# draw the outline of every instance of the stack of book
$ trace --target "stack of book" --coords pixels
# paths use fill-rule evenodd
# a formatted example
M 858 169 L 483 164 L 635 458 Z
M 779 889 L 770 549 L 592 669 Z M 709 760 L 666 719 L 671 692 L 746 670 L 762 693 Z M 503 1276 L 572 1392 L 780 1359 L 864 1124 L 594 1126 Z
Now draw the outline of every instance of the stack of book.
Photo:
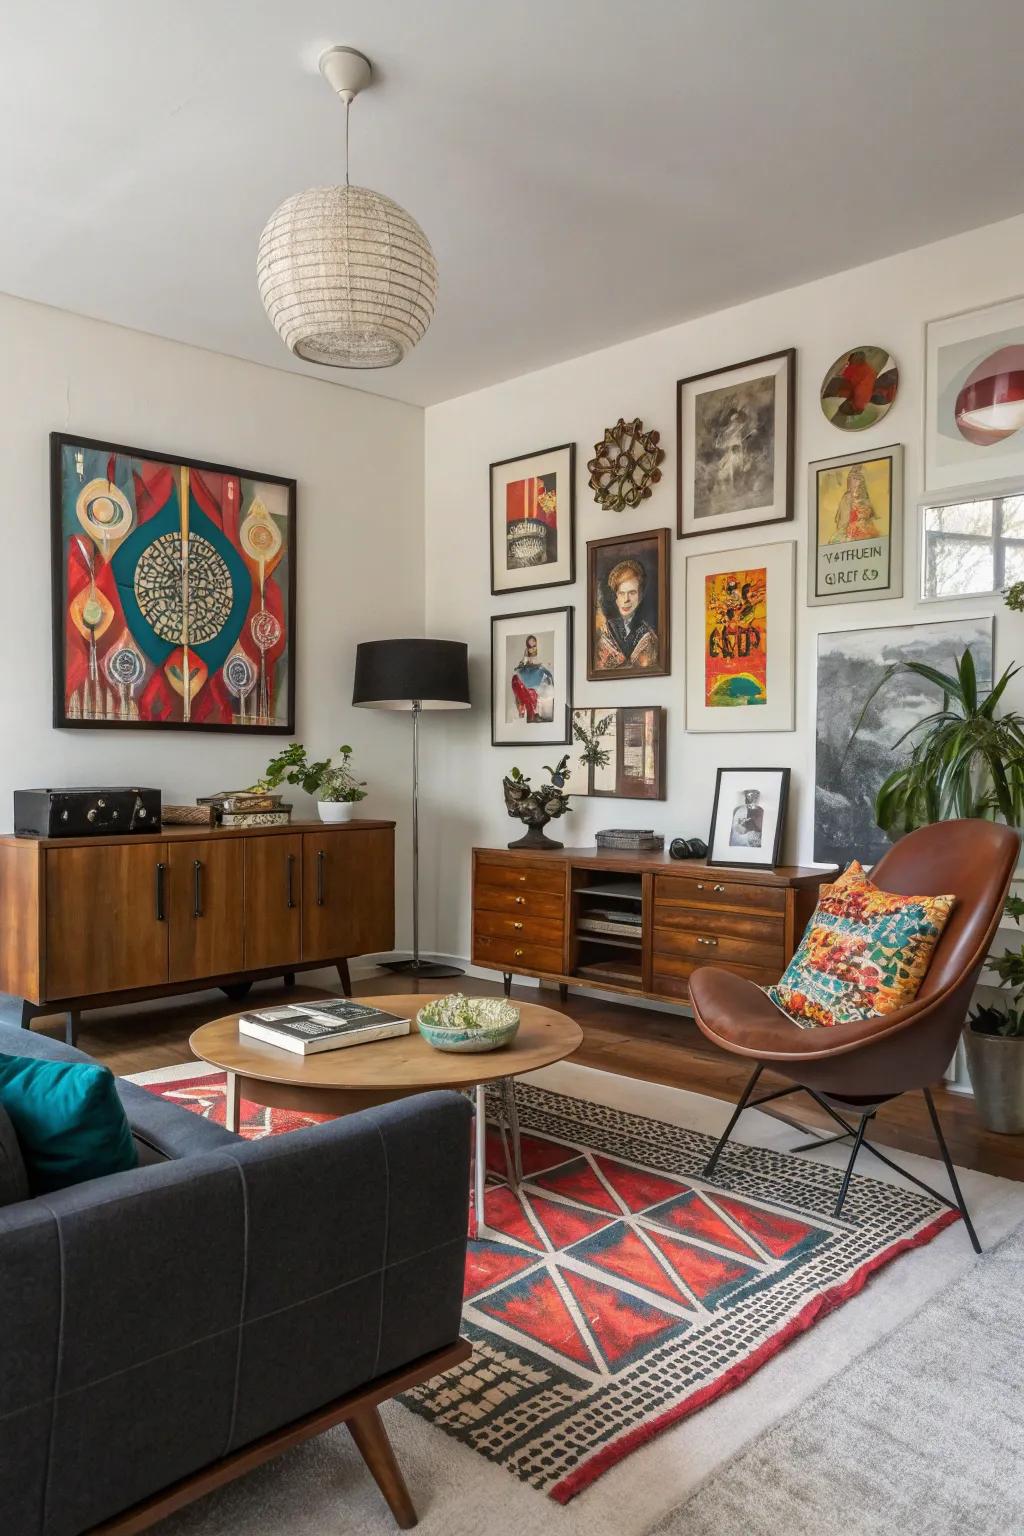
M 411 1028 L 409 1019 L 354 1000 L 328 998 L 309 1004 L 294 1004 L 246 1013 L 239 1016 L 238 1027 L 241 1034 L 301 1055 L 307 1055 L 408 1034 Z
M 256 790 L 240 790 L 236 791 L 223 791 L 211 796 L 197 798 L 197 805 L 211 808 L 215 823 L 227 827 L 248 827 L 278 825 L 290 822 L 292 805 L 283 801 L 283 796 L 272 792 Z

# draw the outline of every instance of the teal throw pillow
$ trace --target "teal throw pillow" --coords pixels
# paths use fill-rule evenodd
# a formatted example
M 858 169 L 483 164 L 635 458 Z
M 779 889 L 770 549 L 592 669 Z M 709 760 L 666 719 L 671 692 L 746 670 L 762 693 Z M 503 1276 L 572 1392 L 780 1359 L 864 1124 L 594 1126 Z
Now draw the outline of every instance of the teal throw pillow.
M 0 1103 L 13 1125 L 27 1171 L 31 1193 L 37 1195 L 138 1166 L 137 1152 L 111 1070 L 97 1064 L 0 1055 Z

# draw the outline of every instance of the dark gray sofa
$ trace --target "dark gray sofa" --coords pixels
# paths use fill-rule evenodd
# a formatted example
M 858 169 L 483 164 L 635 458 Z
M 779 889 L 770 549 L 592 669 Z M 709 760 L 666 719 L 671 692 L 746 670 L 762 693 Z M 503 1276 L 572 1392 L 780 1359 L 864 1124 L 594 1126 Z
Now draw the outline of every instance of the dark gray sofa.
M 118 1088 L 145 1162 L 140 1168 L 0 1208 L 0 1531 L 6 1536 L 73 1536 L 293 1421 L 458 1340 L 468 1205 L 469 1105 L 456 1094 L 425 1094 L 282 1137 L 250 1143 L 125 1081 Z M 0 1053 L 88 1060 L 56 1040 L 0 1024 Z

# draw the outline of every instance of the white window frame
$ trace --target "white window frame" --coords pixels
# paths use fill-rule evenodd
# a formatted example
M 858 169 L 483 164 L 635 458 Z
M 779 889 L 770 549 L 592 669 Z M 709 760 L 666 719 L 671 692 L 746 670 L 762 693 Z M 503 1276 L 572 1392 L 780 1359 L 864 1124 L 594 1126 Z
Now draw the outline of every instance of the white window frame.
M 1007 542 L 1024 545 L 1024 536 L 1007 541 L 999 535 L 1001 502 L 1009 496 L 1024 496 L 1024 479 L 1015 478 L 970 484 L 920 496 L 917 501 L 916 547 L 917 551 L 916 598 L 918 606 L 956 602 L 962 603 L 976 601 L 990 604 L 992 597 L 1001 596 L 1006 586 L 1003 574 L 1003 556 Z M 925 515 L 927 510 L 963 504 L 972 501 L 990 501 L 995 503 L 992 537 L 987 539 L 981 535 L 943 535 L 943 537 L 958 537 L 978 543 L 990 543 L 993 548 L 993 587 L 985 591 L 965 593 L 956 592 L 928 595 L 924 588 L 927 565 L 927 543 L 929 538 Z

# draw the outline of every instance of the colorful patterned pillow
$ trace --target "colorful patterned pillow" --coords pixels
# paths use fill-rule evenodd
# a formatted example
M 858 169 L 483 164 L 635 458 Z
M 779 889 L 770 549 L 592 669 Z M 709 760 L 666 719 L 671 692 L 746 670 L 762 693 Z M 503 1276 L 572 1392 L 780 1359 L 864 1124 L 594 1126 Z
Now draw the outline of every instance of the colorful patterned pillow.
M 866 875 L 856 860 L 835 883 L 821 887 L 818 905 L 797 951 L 779 983 L 764 989 L 771 1000 L 800 1027 L 833 1026 L 893 1012 L 914 999 L 924 979 L 933 951 L 956 900 L 955 896 L 904 896 L 882 891 Z

